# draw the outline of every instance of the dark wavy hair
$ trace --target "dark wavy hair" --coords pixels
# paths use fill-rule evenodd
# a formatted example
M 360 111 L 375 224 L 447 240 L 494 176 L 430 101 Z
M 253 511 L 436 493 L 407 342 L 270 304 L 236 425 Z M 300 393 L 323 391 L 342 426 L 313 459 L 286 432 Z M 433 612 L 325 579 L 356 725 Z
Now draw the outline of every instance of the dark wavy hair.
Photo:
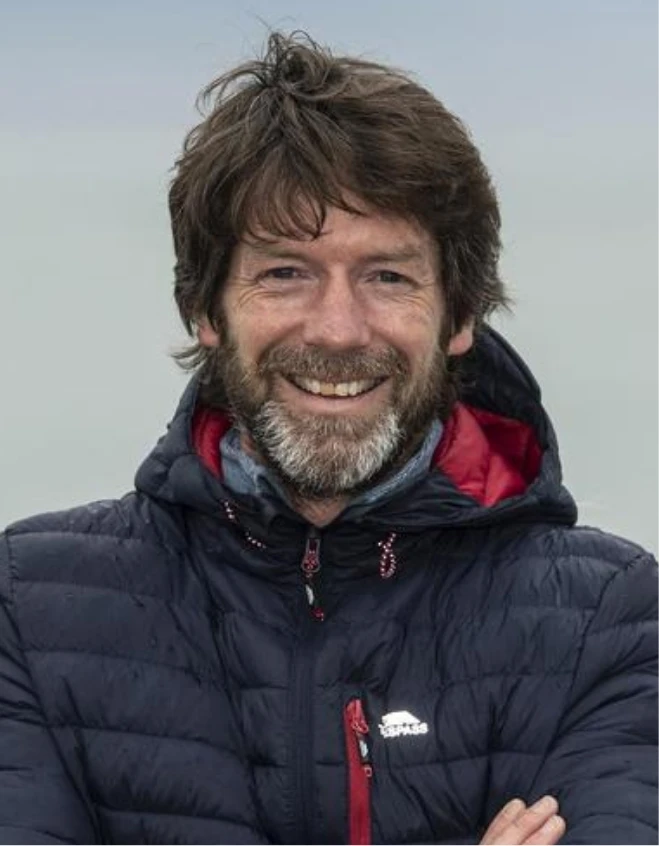
M 238 66 L 213 81 L 200 93 L 198 104 L 208 115 L 187 135 L 168 195 L 175 251 L 175 298 L 187 331 L 193 336 L 195 322 L 205 317 L 216 329 L 223 318 L 218 313 L 218 294 L 225 278 L 233 248 L 242 237 L 259 229 L 281 237 L 319 236 L 328 205 L 357 213 L 347 198 L 356 197 L 371 208 L 416 220 L 438 241 L 442 290 L 450 332 L 459 330 L 469 318 L 478 322 L 508 301 L 498 271 L 500 217 L 495 192 L 486 169 L 464 125 L 429 92 L 401 71 L 361 59 L 335 56 L 302 32 L 270 34 L 263 57 Z M 183 366 L 193 370 L 207 361 L 208 351 L 196 343 L 175 355 Z

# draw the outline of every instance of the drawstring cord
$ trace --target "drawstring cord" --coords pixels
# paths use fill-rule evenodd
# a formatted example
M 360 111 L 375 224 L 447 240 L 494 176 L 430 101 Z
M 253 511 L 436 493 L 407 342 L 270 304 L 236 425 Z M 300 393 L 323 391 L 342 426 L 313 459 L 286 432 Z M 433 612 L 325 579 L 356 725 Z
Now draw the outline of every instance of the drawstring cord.
M 256 538 L 249 532 L 242 527 L 236 516 L 235 512 L 231 503 L 223 499 L 222 503 L 226 514 L 230 522 L 238 527 L 242 532 L 246 540 L 255 547 L 262 550 L 267 548 L 265 544 Z
M 397 569 L 398 563 L 396 555 L 393 549 L 394 544 L 397 538 L 397 532 L 391 532 L 385 539 L 378 542 L 378 547 L 381 551 L 379 566 L 379 574 L 382 579 L 389 579 L 394 575 Z M 266 545 L 255 537 L 241 526 L 236 516 L 235 512 L 231 503 L 226 500 L 222 502 L 226 515 L 230 522 L 240 528 L 248 542 L 255 547 L 261 550 L 266 549 Z
M 385 539 L 378 542 L 378 546 L 381 550 L 381 554 L 379 568 L 379 574 L 382 579 L 388 579 L 393 576 L 397 568 L 397 559 L 393 550 L 393 546 L 397 538 L 397 532 L 391 532 Z

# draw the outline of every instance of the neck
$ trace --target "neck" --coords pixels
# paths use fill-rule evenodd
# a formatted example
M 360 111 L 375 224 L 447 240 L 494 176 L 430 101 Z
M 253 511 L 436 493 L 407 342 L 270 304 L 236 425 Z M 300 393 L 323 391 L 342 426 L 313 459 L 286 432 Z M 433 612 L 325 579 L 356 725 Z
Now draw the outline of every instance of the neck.
M 310 523 L 316 527 L 321 528 L 332 522 L 347 507 L 349 500 L 348 496 L 335 499 L 323 500 L 304 500 L 293 496 L 292 500 L 296 511 Z

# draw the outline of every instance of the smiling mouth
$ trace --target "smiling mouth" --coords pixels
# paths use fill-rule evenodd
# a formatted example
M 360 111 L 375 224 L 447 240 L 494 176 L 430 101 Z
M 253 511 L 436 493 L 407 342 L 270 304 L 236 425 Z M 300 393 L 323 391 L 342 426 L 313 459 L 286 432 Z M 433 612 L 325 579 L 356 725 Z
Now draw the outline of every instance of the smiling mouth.
M 327 397 L 336 397 L 341 398 L 358 396 L 367 393 L 385 381 L 386 377 L 374 379 L 345 382 L 323 382 L 313 379 L 309 379 L 297 376 L 288 375 L 287 379 L 304 392 L 313 395 Z

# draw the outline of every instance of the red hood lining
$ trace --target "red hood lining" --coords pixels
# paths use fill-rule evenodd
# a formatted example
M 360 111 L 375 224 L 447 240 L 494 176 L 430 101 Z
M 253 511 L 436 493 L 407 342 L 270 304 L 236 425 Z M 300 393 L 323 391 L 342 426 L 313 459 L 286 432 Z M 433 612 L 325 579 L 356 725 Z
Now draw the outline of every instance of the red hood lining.
M 192 437 L 194 449 L 206 467 L 216 476 L 221 479 L 223 478 L 219 445 L 222 438 L 231 427 L 233 423 L 229 415 L 225 413 L 198 406 L 193 416 L 192 427 Z
M 480 505 L 488 507 L 508 498 L 522 494 L 538 475 L 542 456 L 542 451 L 529 424 L 480 409 L 458 403 L 446 424 L 439 444 L 433 456 L 433 464 L 449 478 L 459 491 L 475 499 Z M 233 426 L 229 414 L 199 407 L 193 416 L 192 435 L 194 448 L 204 464 L 216 477 L 222 478 L 221 458 L 219 444 L 222 437 Z
M 472 497 L 483 506 L 489 507 L 505 499 L 524 493 L 539 473 L 542 456 L 542 452 L 532 427 L 524 422 L 458 403 L 446 424 L 440 441 L 433 457 L 433 462 L 454 484 L 459 491 Z

